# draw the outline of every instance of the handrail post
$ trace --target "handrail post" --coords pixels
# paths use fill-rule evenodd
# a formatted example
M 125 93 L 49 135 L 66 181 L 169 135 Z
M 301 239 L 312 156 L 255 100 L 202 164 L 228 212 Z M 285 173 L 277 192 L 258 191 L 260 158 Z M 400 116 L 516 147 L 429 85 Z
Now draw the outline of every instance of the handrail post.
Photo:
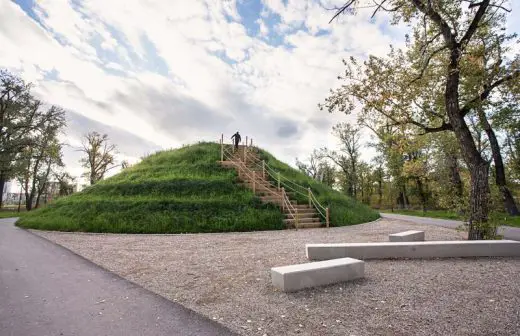
M 252 176 L 253 180 L 252 181 L 253 187 L 252 185 L 253 189 L 252 187 L 253 190 L 253 193 L 256 193 L 255 182 L 255 171 L 251 172 L 253 173 Z
M 327 206 L 326 211 L 326 226 L 328 229 L 329 225 L 329 209 Z
M 298 229 L 299 223 L 298 224 L 299 220 L 298 210 L 296 207 L 295 209 L 295 228 Z
M 251 138 L 250 141 L 250 147 L 253 147 L 253 138 Z
M 313 207 L 312 206 L 311 201 L 312 203 L 311 199 L 312 193 L 310 186 L 308 189 L 308 198 L 309 208 Z
M 248 141 L 248 136 L 246 136 L 245 147 L 245 151 L 247 151 Z
M 224 161 L 224 149 L 223 138 L 223 134 L 222 132 L 220 141 L 221 145 L 221 161 Z
M 280 172 L 277 173 L 278 181 L 278 190 L 280 190 Z
M 286 210 L 285 209 L 285 191 L 283 187 L 282 186 L 281 193 L 281 199 L 282 211 Z
M 262 160 L 262 175 L 265 180 L 265 160 Z

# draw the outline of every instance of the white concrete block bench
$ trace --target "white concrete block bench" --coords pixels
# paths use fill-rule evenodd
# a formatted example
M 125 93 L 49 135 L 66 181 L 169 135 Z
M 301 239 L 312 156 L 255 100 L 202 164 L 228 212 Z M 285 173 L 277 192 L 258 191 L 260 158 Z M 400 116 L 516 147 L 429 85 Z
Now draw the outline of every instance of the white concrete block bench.
M 501 257 L 520 256 L 520 242 L 509 240 L 478 240 L 468 241 L 437 241 L 415 242 L 397 242 L 363 243 L 327 244 L 306 244 L 306 251 L 308 259 L 313 260 L 326 260 L 347 257 L 361 259 L 414 258 L 438 258 L 461 257 Z
M 272 282 L 274 286 L 285 292 L 297 291 L 301 289 L 337 283 L 356 279 L 364 277 L 364 261 L 348 258 L 342 258 L 331 260 L 286 266 L 271 268 L 271 274 Z
M 403 242 L 420 241 L 424 241 L 425 239 L 425 235 L 424 231 L 421 231 L 411 230 L 409 231 L 408 231 L 392 234 L 389 235 L 389 241 L 392 242 Z

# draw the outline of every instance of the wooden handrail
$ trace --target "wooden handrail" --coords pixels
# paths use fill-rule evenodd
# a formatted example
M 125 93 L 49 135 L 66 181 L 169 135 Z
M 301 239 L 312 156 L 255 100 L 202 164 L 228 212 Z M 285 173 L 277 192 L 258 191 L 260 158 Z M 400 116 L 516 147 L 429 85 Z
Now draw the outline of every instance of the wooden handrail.
M 247 144 L 248 139 L 246 135 L 246 144 L 243 148 L 243 159 L 238 162 L 232 159 L 232 154 L 225 150 L 222 133 L 221 140 L 221 158 L 223 162 L 225 157 L 224 153 L 228 155 L 227 159 L 235 163 L 235 166 L 251 179 L 253 187 L 253 192 L 256 192 L 256 172 L 250 169 L 246 165 L 248 161 L 255 163 L 257 167 L 262 169 L 262 176 L 264 180 L 266 176 L 265 173 L 278 182 L 277 190 L 282 191 L 281 196 L 282 200 L 281 201 L 282 211 L 287 205 L 287 209 L 295 221 L 295 226 L 297 229 L 298 223 L 298 214 L 297 209 L 292 205 L 282 184 L 286 186 L 291 190 L 304 196 L 308 197 L 309 207 L 314 207 L 322 217 L 324 217 L 326 223 L 326 227 L 329 227 L 330 217 L 330 212 L 328 207 L 326 208 L 320 204 L 310 187 L 306 188 L 292 181 L 285 177 L 281 176 L 280 172 L 275 171 L 269 164 L 257 157 L 252 152 L 252 138 L 249 147 Z M 282 181 L 282 178 L 303 190 L 307 189 L 307 195 Z M 265 189 L 270 193 L 278 196 L 278 194 L 268 188 Z M 273 175 L 270 170 L 277 174 L 277 176 Z M 261 167 L 259 167 L 259 162 L 262 162 Z M 234 154 L 234 145 L 232 148 Z

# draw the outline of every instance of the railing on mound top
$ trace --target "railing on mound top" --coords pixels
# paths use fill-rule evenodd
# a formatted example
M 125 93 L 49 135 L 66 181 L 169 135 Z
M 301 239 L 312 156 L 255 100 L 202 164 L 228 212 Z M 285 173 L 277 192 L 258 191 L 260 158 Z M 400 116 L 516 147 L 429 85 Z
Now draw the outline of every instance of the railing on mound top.
M 286 189 L 303 196 L 308 199 L 309 207 L 314 207 L 325 221 L 326 227 L 330 227 L 330 215 L 329 208 L 322 205 L 317 199 L 310 187 L 305 187 L 294 182 L 282 175 L 263 160 L 260 159 L 252 152 L 260 149 L 253 147 L 253 139 L 250 139 L 250 144 L 248 147 L 248 139 L 246 136 L 246 145 L 238 148 L 238 152 L 240 165 L 242 170 L 248 169 L 247 162 L 254 167 L 261 170 L 263 179 L 267 181 L 266 174 L 277 182 L 277 190 L 281 192 L 282 202 L 282 209 L 286 207 L 290 215 L 294 219 L 297 227 L 298 219 L 297 209 L 293 206 L 287 194 Z M 234 155 L 236 154 L 234 145 L 230 145 L 234 154 L 231 154 L 231 150 L 223 143 L 223 134 L 220 139 L 221 149 L 221 161 L 227 159 L 233 161 Z M 249 170 L 253 172 L 252 178 L 253 184 L 253 191 L 255 191 L 255 171 Z M 294 210 L 294 214 L 290 211 Z

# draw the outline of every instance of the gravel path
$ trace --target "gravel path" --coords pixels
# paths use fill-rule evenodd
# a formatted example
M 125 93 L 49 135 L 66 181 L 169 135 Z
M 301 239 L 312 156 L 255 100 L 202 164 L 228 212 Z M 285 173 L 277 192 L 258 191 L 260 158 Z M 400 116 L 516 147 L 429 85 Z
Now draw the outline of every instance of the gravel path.
M 270 267 L 306 262 L 304 243 L 387 241 L 387 234 L 412 229 L 426 230 L 426 240 L 453 240 L 463 238 L 464 234 L 446 228 L 420 225 L 402 221 L 384 219 L 379 221 L 350 227 L 246 233 L 178 235 L 132 235 L 35 232 L 150 290 L 182 304 L 215 320 L 244 335 L 492 335 L 520 335 L 520 258 L 478 258 L 431 260 L 384 260 L 366 262 L 365 279 L 287 294 L 275 290 L 270 283 Z

